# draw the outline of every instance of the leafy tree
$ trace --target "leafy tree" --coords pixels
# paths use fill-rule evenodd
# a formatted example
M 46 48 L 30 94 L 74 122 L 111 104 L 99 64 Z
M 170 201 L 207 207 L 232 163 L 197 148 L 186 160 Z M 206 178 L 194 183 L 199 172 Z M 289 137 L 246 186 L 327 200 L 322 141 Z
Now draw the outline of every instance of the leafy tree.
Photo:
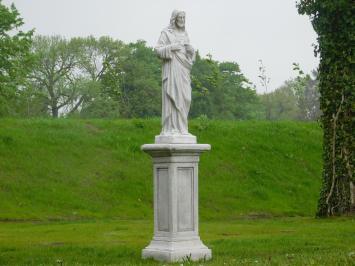
M 257 97 L 255 89 L 251 87 L 251 84 L 242 73 L 239 66 L 236 62 L 223 62 L 219 64 L 219 69 L 221 73 L 222 77 L 221 88 L 223 89 L 224 101 L 226 107 L 229 111 L 234 119 L 254 119 L 259 118 L 260 108 L 261 106 Z
M 26 75 L 31 67 L 31 58 L 30 54 L 31 38 L 33 31 L 24 32 L 19 29 L 24 23 L 17 10 L 14 5 L 7 7 L 0 1 L 0 78 L 0 116 L 9 115 L 13 115 L 15 111 L 13 107 L 18 105 L 19 87 L 24 84 Z
M 300 68 L 298 64 L 294 64 L 294 70 L 298 71 L 298 75 L 296 79 L 292 84 L 292 88 L 297 96 L 297 101 L 299 109 L 299 120 L 315 120 L 320 117 L 319 96 L 320 98 L 319 89 L 318 75 L 317 71 L 312 71 L 311 75 L 307 74 L 305 75 L 303 71 Z
M 319 92 L 318 87 L 317 72 L 313 71 L 312 75 L 307 74 L 305 75 L 302 70 L 300 70 L 298 65 L 294 64 L 295 69 L 299 72 L 296 78 L 285 81 L 285 83 L 274 91 L 266 94 L 260 95 L 260 98 L 265 110 L 268 110 L 268 120 L 304 120 L 313 121 L 318 119 L 320 115 L 319 102 Z
M 76 42 L 67 40 L 59 36 L 45 37 L 47 36 L 36 36 L 32 47 L 35 58 L 35 64 L 30 77 L 32 84 L 36 88 L 46 96 L 45 103 L 48 107 L 53 118 L 59 117 L 59 111 L 63 108 L 65 113 L 72 112 L 78 108 L 84 96 L 83 93 L 83 74 L 79 66 L 79 59 L 80 47 Z
M 192 105 L 190 115 L 193 117 L 198 117 L 204 115 L 211 118 L 224 119 L 249 119 L 257 118 L 258 111 L 260 108 L 259 100 L 254 89 L 250 87 L 250 83 L 241 72 L 238 64 L 234 62 L 220 62 L 213 60 L 211 54 L 202 59 L 198 52 L 196 58 L 192 71 Z
M 259 60 L 259 73 L 258 78 L 259 76 L 261 86 L 264 88 L 264 92 L 265 96 L 261 98 L 263 98 L 263 103 L 264 101 L 266 119 L 269 120 L 271 119 L 271 101 L 269 97 L 269 95 L 268 86 L 270 82 L 270 78 L 267 76 L 266 72 L 266 68 L 264 65 L 262 60 Z
M 161 112 L 161 64 L 154 52 L 152 48 L 146 46 L 145 41 L 138 41 L 135 43 L 128 44 L 130 51 L 122 66 L 123 70 L 121 73 L 122 88 L 121 101 L 121 114 L 125 117 L 145 117 L 160 116 Z
M 25 85 L 20 87 L 17 92 L 17 99 L 15 103 L 12 103 L 11 109 L 20 117 L 48 117 L 48 106 L 44 103 L 46 103 L 46 95 L 35 87 L 31 83 L 26 80 Z
M 323 142 L 323 183 L 318 206 L 317 216 L 323 217 L 349 213 L 354 206 L 355 198 L 353 184 L 355 180 L 353 172 L 354 164 L 353 141 L 354 141 L 353 124 L 354 91 L 355 78 L 354 71 L 354 43 L 355 29 L 354 20 L 355 6 L 352 0 L 302 0 L 298 2 L 299 14 L 306 14 L 310 16 L 313 27 L 318 35 L 318 44 L 315 48 L 315 53 L 320 55 L 319 75 L 320 103 L 320 108 L 322 112 L 321 121 L 324 133 Z
M 80 117 L 93 117 L 97 118 L 104 117 L 119 117 L 119 100 L 122 92 L 121 83 L 122 63 L 128 52 L 126 47 L 121 41 L 113 40 L 112 38 L 105 36 L 98 39 L 91 36 L 86 38 L 74 38 L 72 41 L 76 43 L 80 48 L 79 59 L 78 64 L 85 79 L 83 83 L 82 95 L 79 101 L 77 101 L 76 106 L 80 105 Z
M 191 117 L 197 117 L 201 115 L 205 115 L 208 117 L 212 118 L 214 113 L 214 107 L 213 100 L 211 96 L 211 92 L 215 90 L 214 88 L 216 85 L 218 83 L 211 78 L 212 74 L 217 72 L 217 68 L 214 63 L 211 59 L 203 59 L 197 51 L 196 56 L 196 60 L 194 64 L 191 72 L 192 88 L 192 100 L 191 109 L 189 115 Z
M 297 104 L 297 98 L 292 89 L 290 85 L 291 81 L 286 81 L 284 85 L 274 91 L 267 94 L 260 95 L 261 100 L 262 104 L 266 107 L 265 110 L 268 109 L 268 120 L 297 120 L 299 111 Z

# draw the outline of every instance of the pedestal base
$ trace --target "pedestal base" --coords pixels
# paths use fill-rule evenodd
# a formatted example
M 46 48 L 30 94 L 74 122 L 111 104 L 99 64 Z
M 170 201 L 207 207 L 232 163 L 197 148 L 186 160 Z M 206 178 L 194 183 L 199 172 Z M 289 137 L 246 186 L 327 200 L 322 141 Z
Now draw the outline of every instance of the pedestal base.
M 157 143 L 155 144 L 146 144 L 142 146 L 142 150 L 147 153 L 153 158 L 154 180 L 154 236 L 151 242 L 142 252 L 142 258 L 153 258 L 160 261 L 175 262 L 179 261 L 200 260 L 207 260 L 212 258 L 211 250 L 206 247 L 200 240 L 198 229 L 198 164 L 200 154 L 211 149 L 210 145 L 206 144 L 171 144 Z
M 197 142 L 196 136 L 195 136 L 191 134 L 172 134 L 168 135 L 161 135 L 155 136 L 155 143 L 158 144 L 196 144 Z
M 211 259 L 212 255 L 211 250 L 209 249 L 199 240 L 189 240 L 173 242 L 174 241 L 159 241 L 155 240 L 151 241 L 150 245 L 142 250 L 142 258 L 152 258 L 159 261 L 174 262 L 182 261 L 187 261 L 191 260 L 194 261 L 203 260 L 207 260 Z

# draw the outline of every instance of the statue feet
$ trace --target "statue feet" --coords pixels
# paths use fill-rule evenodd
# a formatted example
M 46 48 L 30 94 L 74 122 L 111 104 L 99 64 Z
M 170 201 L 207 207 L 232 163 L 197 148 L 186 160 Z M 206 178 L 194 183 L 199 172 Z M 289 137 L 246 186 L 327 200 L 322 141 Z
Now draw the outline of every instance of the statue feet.
M 158 144 L 196 144 L 197 142 L 196 136 L 193 135 L 189 133 L 185 134 L 177 133 L 171 132 L 173 133 L 161 133 L 160 135 L 156 136 L 155 137 L 155 143 Z

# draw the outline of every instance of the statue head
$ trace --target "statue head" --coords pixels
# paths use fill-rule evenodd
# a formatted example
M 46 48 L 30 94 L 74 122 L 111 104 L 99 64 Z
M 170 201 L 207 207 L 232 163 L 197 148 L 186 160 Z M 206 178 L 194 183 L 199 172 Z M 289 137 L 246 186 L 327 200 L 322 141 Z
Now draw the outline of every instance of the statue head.
M 185 30 L 185 13 L 184 11 L 174 10 L 172 13 L 170 21 L 170 25 L 169 28 L 176 29 Z

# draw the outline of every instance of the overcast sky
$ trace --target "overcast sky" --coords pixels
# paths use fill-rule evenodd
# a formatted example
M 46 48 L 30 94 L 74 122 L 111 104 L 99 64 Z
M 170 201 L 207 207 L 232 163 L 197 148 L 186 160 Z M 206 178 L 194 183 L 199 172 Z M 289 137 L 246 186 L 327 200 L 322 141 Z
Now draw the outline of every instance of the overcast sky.
M 11 0 L 3 0 L 4 4 L 14 3 L 25 21 L 25 29 L 35 28 L 36 34 L 49 35 L 62 35 L 67 37 L 92 35 L 97 36 L 107 35 L 125 42 L 133 42 L 140 39 L 146 40 L 149 46 L 154 46 L 162 29 L 168 25 L 171 13 L 175 9 L 186 11 L 186 26 L 192 45 L 204 56 L 209 53 L 218 61 L 233 61 L 237 62 L 248 79 L 257 85 L 258 92 L 263 92 L 258 79 L 258 60 L 262 59 L 266 68 L 267 74 L 271 79 L 270 88 L 274 89 L 280 86 L 286 80 L 295 76 L 292 66 L 292 62 L 297 62 L 306 73 L 317 68 L 319 60 L 314 57 L 312 43 L 316 43 L 316 35 L 307 16 L 298 15 L 294 0 L 146 0 Z

